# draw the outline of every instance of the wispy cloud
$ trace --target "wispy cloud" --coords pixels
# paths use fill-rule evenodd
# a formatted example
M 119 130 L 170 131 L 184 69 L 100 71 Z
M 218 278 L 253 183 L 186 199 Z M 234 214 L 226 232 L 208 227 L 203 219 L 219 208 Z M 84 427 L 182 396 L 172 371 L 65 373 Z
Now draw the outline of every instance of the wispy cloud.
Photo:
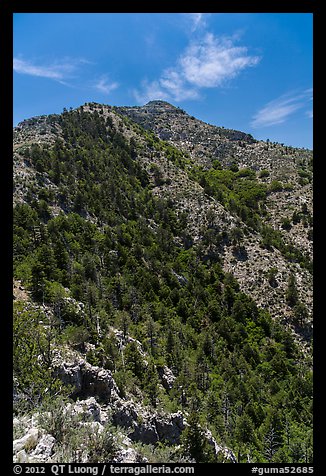
M 116 82 L 110 82 L 107 75 L 104 76 L 102 76 L 96 81 L 94 86 L 96 90 L 104 94 L 108 94 L 119 87 L 119 84 Z
M 195 99 L 199 97 L 199 94 L 197 90 L 189 85 L 185 80 L 183 73 L 178 71 L 171 68 L 164 71 L 160 79 L 160 85 L 166 92 L 168 96 L 173 98 L 177 101 L 180 101 L 188 99 Z
M 311 100 L 312 94 L 311 88 L 300 92 L 297 91 L 285 94 L 269 102 L 255 114 L 251 123 L 251 126 L 255 128 L 261 128 L 283 123 L 287 121 L 295 112 L 307 105 L 307 101 Z
M 184 14 L 190 19 L 191 25 L 191 31 L 192 33 L 198 29 L 201 28 L 205 28 L 207 23 L 206 21 L 207 17 L 210 14 L 198 13 L 186 13 L 188 14 Z
M 75 73 L 78 67 L 82 64 L 88 63 L 88 61 L 83 59 L 76 59 L 66 58 L 62 60 L 51 63 L 45 64 L 36 64 L 30 61 L 18 58 L 14 58 L 13 63 L 13 68 L 16 73 L 28 75 L 37 77 L 41 77 L 50 79 L 62 82 L 65 79 L 71 77 L 71 75 Z
M 164 70 L 161 74 L 159 78 L 151 82 L 147 81 L 143 81 L 141 91 L 137 90 L 133 93 L 139 102 L 154 99 L 172 99 L 177 101 L 181 101 L 187 99 L 196 99 L 200 97 L 200 89 L 205 88 L 221 87 L 229 80 L 233 79 L 244 69 L 256 65 L 261 59 L 257 56 L 250 55 L 246 46 L 235 46 L 235 39 L 229 38 L 218 38 L 211 33 L 207 33 L 199 39 L 190 43 L 183 53 L 179 57 L 175 65 Z
M 48 66 L 43 66 L 32 64 L 31 62 L 15 58 L 14 59 L 13 64 L 13 68 L 16 73 L 34 76 L 48 78 L 58 80 L 63 79 L 64 75 L 63 68 L 57 65 L 53 66 L 54 65 Z

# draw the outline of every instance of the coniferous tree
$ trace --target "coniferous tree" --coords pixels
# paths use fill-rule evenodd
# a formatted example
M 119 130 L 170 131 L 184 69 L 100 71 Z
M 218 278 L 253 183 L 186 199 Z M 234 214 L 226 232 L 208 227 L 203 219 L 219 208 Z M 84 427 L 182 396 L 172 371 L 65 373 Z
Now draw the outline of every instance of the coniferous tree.
M 286 300 L 287 304 L 291 307 L 293 307 L 297 304 L 298 298 L 298 293 L 296 283 L 295 275 L 292 273 L 289 278 L 286 293 Z

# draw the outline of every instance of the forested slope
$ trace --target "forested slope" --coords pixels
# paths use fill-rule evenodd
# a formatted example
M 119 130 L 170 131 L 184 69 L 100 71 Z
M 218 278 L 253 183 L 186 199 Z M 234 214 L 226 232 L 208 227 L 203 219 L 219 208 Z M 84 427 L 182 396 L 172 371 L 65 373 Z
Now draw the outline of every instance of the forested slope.
M 255 169 L 252 164 L 227 163 L 229 142 L 225 142 L 223 152 L 207 162 L 197 159 L 196 153 L 174 141 L 160 140 L 152 120 L 153 132 L 119 109 L 95 104 L 87 104 L 77 109 L 25 121 L 14 130 L 14 274 L 16 282 L 14 309 L 14 371 L 16 440 L 31 430 L 29 416 L 36 410 L 59 418 L 63 409 L 91 397 L 103 418 L 97 420 L 102 429 L 92 441 L 85 428 L 88 449 L 78 453 L 73 417 L 60 432 L 48 421 L 38 421 L 39 437 L 49 434 L 53 438 L 49 455 L 32 452 L 39 440 L 30 448 L 23 446 L 14 457 L 35 461 L 64 461 L 68 456 L 76 461 L 128 461 L 125 451 L 134 452 L 135 461 L 258 462 L 312 462 L 312 380 L 310 343 L 312 314 L 311 205 L 308 198 L 291 219 L 290 227 L 311 235 L 294 244 L 283 220 L 279 230 L 273 217 L 272 194 L 281 188 L 283 201 L 286 185 L 276 181 L 264 165 Z M 250 136 L 229 131 L 227 141 L 247 141 L 249 147 L 256 143 Z M 311 156 L 305 150 L 300 168 L 310 175 Z M 310 180 L 298 184 L 293 180 L 297 169 L 291 169 L 292 188 L 310 187 Z M 79 387 L 77 374 L 84 377 Z M 174 431 L 168 433 L 162 421 Z M 104 390 L 109 380 L 111 391 Z M 155 416 L 153 423 L 148 412 Z

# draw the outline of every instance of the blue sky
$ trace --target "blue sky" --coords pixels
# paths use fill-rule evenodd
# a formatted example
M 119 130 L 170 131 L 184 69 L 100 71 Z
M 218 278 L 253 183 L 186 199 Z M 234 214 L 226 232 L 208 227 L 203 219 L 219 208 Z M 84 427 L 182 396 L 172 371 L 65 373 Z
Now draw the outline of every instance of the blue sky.
M 309 13 L 123 13 L 48 13 L 44 14 L 16 13 L 14 19 L 14 126 L 23 119 L 37 115 L 63 112 L 63 108 L 74 108 L 91 101 L 113 105 L 141 105 L 153 99 L 162 99 L 180 107 L 190 114 L 208 123 L 249 132 L 258 139 L 275 141 L 293 146 L 312 148 L 312 59 L 313 55 L 312 36 L 313 15 Z

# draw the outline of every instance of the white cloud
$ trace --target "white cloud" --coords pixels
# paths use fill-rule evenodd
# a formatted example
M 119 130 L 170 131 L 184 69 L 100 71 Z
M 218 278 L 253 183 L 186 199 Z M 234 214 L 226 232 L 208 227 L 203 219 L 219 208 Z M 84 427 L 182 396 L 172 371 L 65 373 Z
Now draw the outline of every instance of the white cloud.
M 308 89 L 301 92 L 294 92 L 285 94 L 276 99 L 269 102 L 255 114 L 251 123 L 251 126 L 255 128 L 261 128 L 283 123 L 298 110 L 305 106 L 307 101 L 311 99 L 311 94 L 312 90 Z
M 188 82 L 198 87 L 216 87 L 220 86 L 227 80 L 235 77 L 245 68 L 256 65 L 260 59 L 258 56 L 249 56 L 247 47 L 238 47 L 234 45 L 232 40 L 227 38 L 217 39 L 212 33 L 207 33 L 201 41 L 190 45 L 180 59 L 179 62 L 185 78 Z
M 45 78 L 56 80 L 62 82 L 66 77 L 70 77 L 72 73 L 74 73 L 79 65 L 84 63 L 88 63 L 88 61 L 81 59 L 72 59 L 66 58 L 61 61 L 54 62 L 51 64 L 37 65 L 29 61 L 17 58 L 14 58 L 13 63 L 13 68 L 16 73 Z
M 48 78 L 54 79 L 58 80 L 63 78 L 63 73 L 61 68 L 50 66 L 37 66 L 27 61 L 14 58 L 13 64 L 13 68 L 16 73 L 29 75 Z
M 94 87 L 100 92 L 104 94 L 108 94 L 112 91 L 118 88 L 119 84 L 116 82 L 109 82 L 108 78 L 107 76 L 103 76 L 97 80 Z
M 239 47 L 234 45 L 234 39 L 226 38 L 219 39 L 210 33 L 206 33 L 201 39 L 190 43 L 190 44 L 181 55 L 174 66 L 167 68 L 162 72 L 159 78 L 151 82 L 147 80 L 142 83 L 142 89 L 133 91 L 137 101 L 155 99 L 172 99 L 176 101 L 181 101 L 187 99 L 196 99 L 200 97 L 200 89 L 205 88 L 220 87 L 224 85 L 226 81 L 234 78 L 243 70 L 248 67 L 256 65 L 261 59 L 257 56 L 250 56 L 247 48 L 243 46 Z
M 187 99 L 193 99 L 198 98 L 198 91 L 188 86 L 178 72 L 177 72 L 172 69 L 167 69 L 163 71 L 161 78 L 153 81 L 143 80 L 141 84 L 141 90 L 133 90 L 133 95 L 138 103 L 145 103 L 151 100 L 170 100 L 181 101 Z
M 162 88 L 167 92 L 168 96 L 173 98 L 177 101 L 180 101 L 188 99 L 196 99 L 199 95 L 197 90 L 187 84 L 184 77 L 182 72 L 177 72 L 179 71 L 172 69 L 167 69 L 163 72 L 162 76 L 159 81 Z
M 200 13 L 188 13 L 184 15 L 186 15 L 190 18 L 191 24 L 191 31 L 193 32 L 200 28 L 204 28 L 206 25 L 206 18 L 208 14 Z

